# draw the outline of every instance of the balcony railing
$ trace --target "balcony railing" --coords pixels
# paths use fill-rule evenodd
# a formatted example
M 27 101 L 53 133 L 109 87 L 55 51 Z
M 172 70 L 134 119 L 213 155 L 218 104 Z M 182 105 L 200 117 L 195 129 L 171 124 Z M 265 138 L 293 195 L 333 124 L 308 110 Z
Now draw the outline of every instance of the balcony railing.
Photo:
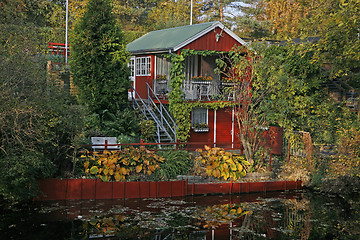
M 190 81 L 190 84 L 183 86 L 182 91 L 184 92 L 186 100 L 195 101 L 215 101 L 219 100 L 224 101 L 230 101 L 234 100 L 233 87 L 233 83 L 216 81 Z M 164 100 L 168 99 L 168 95 L 172 89 L 169 86 L 169 80 L 164 80 L 154 79 L 154 88 L 156 95 L 159 99 Z

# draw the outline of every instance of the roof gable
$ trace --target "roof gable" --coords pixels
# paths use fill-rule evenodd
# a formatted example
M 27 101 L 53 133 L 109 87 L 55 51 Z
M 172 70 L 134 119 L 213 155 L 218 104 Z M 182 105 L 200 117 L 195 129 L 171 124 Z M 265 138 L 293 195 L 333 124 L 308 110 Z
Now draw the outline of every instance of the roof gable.
M 176 51 L 199 38 L 209 32 L 214 30 L 216 27 L 220 27 L 222 29 L 238 42 L 243 45 L 246 45 L 246 43 L 231 31 L 219 22 L 209 22 L 200 24 L 190 25 L 166 29 L 150 32 L 135 40 L 127 45 L 127 50 L 132 53 L 150 53 L 163 52 Z

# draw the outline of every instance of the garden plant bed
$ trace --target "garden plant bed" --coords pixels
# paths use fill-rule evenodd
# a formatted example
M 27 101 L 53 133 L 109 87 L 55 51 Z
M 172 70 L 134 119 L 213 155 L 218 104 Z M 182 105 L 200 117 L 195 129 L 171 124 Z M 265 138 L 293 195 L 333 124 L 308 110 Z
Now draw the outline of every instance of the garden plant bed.
M 66 200 L 107 199 L 123 199 L 146 198 L 177 197 L 210 194 L 236 194 L 262 192 L 280 191 L 289 190 L 295 190 L 302 189 L 302 181 L 277 181 L 255 182 L 237 182 L 215 183 L 189 183 L 188 180 L 176 181 L 136 182 L 106 182 L 96 179 L 44 179 L 39 181 L 41 194 L 34 200 Z

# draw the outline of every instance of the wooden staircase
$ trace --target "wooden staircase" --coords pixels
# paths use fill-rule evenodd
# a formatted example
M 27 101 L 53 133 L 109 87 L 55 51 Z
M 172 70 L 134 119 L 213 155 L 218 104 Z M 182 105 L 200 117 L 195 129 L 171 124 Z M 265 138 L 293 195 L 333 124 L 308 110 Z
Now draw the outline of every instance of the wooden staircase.
M 342 81 L 338 80 L 331 80 L 327 82 L 325 88 L 326 86 L 329 95 L 336 101 L 340 103 L 340 102 L 344 102 L 347 107 L 353 111 L 358 111 L 359 109 L 359 93 L 352 87 L 346 83 Z

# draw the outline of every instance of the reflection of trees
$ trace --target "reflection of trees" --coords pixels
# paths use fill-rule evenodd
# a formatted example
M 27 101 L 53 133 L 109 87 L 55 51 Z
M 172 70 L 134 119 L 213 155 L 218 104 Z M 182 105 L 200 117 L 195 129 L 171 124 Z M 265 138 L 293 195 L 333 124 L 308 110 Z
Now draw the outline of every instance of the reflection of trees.
M 311 224 L 310 217 L 311 219 L 310 201 L 307 199 L 303 199 L 299 200 L 295 199 L 289 199 L 284 201 L 284 205 L 286 208 L 286 216 L 285 214 L 286 219 L 284 229 L 289 230 L 289 236 L 294 237 L 301 237 L 301 239 L 308 239 L 310 235 L 311 229 Z
M 312 196 L 311 202 L 308 197 L 299 199 L 280 199 L 276 198 L 260 199 L 254 202 L 231 204 L 216 204 L 202 207 L 203 201 L 210 203 L 210 196 L 191 203 L 185 201 L 163 200 L 148 201 L 145 207 L 122 207 L 118 205 L 109 211 L 100 212 L 93 212 L 96 216 L 87 218 L 83 223 L 82 234 L 85 238 L 103 238 L 126 239 L 132 238 L 151 239 L 187 239 L 192 240 L 197 239 L 201 240 L 221 237 L 221 239 L 315 239 L 328 239 L 332 237 L 336 239 L 360 239 L 360 223 L 358 217 L 360 213 L 360 206 L 359 201 L 349 204 L 335 199 L 323 198 L 319 196 Z

